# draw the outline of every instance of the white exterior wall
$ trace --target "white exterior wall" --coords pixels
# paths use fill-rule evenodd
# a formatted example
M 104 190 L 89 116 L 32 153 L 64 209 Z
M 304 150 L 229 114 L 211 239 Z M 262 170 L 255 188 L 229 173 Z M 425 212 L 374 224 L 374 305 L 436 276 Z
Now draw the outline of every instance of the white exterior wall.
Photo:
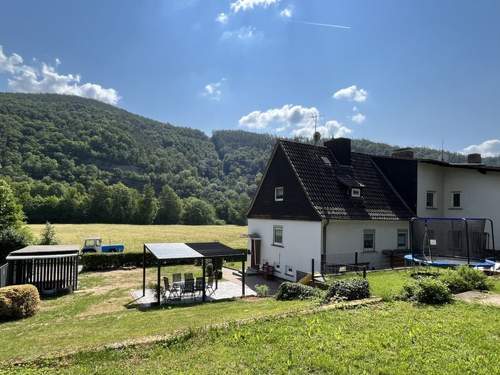
M 384 268 L 390 266 L 390 258 L 382 254 L 382 250 L 393 250 L 397 249 L 397 234 L 399 229 L 408 231 L 410 224 L 406 221 L 380 221 L 336 220 L 330 222 L 327 227 L 326 236 L 326 262 L 330 264 L 353 264 L 355 261 L 355 253 L 358 252 L 358 262 L 361 263 L 369 262 L 369 268 Z M 375 230 L 375 251 L 371 252 L 363 252 L 363 236 L 364 230 Z
M 311 272 L 311 259 L 315 259 L 315 267 L 316 271 L 320 271 L 321 249 L 321 222 L 307 221 L 285 220 L 257 219 L 248 219 L 248 234 L 257 234 L 261 239 L 261 264 L 268 263 L 276 268 L 279 264 L 279 271 L 275 271 L 275 276 L 292 281 L 296 281 L 296 272 L 301 271 L 306 273 Z M 273 245 L 273 225 L 283 225 L 283 247 Z M 292 272 L 286 273 L 286 266 L 292 267 Z M 250 255 L 247 262 L 250 266 Z
M 500 172 L 489 172 L 482 174 L 475 170 L 441 167 L 423 163 L 419 163 L 418 170 L 417 215 L 423 217 L 454 217 L 456 218 L 467 217 L 491 218 L 494 223 L 494 230 L 497 237 L 497 244 L 500 239 Z M 425 207 L 426 191 L 433 190 L 438 192 L 437 209 L 428 209 Z M 462 209 L 457 209 L 451 208 L 451 193 L 454 191 L 461 191 L 461 199 Z

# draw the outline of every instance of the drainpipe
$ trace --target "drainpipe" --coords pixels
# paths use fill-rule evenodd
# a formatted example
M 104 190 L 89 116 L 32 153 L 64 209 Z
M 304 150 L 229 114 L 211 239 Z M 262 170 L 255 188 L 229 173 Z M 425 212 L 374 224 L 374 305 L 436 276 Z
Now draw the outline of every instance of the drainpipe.
M 330 221 L 329 219 L 326 219 L 323 224 L 322 229 L 322 247 L 321 258 L 320 271 L 323 275 L 325 269 L 326 261 L 327 240 L 327 227 Z

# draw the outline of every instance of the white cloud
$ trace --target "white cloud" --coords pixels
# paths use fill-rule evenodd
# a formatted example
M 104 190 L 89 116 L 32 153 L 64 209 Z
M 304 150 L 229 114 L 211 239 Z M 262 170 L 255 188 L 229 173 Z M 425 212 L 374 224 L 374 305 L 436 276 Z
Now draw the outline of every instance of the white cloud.
M 472 153 L 479 153 L 485 157 L 492 157 L 500 155 L 500 139 L 490 139 L 492 140 L 487 140 L 477 145 L 471 145 L 463 149 L 463 153 L 467 154 Z
M 222 24 L 227 24 L 229 19 L 228 15 L 223 12 L 221 14 L 220 12 L 216 18 L 216 21 Z
M 322 125 L 317 125 L 316 130 L 320 133 L 323 138 L 332 138 L 345 137 L 352 133 L 352 130 L 346 127 L 339 122 L 335 120 L 331 120 Z M 302 126 L 292 131 L 292 135 L 299 137 L 312 138 L 315 131 L 314 124 L 307 124 L 306 126 Z
M 352 86 L 345 88 L 339 90 L 333 94 L 333 98 L 338 99 L 338 100 L 345 99 L 351 101 L 360 102 L 364 102 L 366 101 L 368 96 L 368 92 L 362 88 L 358 88 L 356 85 L 352 85 Z
M 5 55 L 4 51 L 3 53 L 3 48 L 0 44 L 0 73 L 7 73 L 14 74 L 15 72 L 18 68 L 23 62 L 23 58 L 19 55 L 15 53 L 14 53 L 10 56 Z
M 222 96 L 222 91 L 221 87 L 223 83 L 223 82 L 227 79 L 223 78 L 219 81 L 214 83 L 210 83 L 205 86 L 202 95 L 212 100 L 216 101 L 220 101 Z
M 40 68 L 24 64 L 22 57 L 14 53 L 10 56 L 6 56 L 1 45 L 0 47 L 0 73 L 6 73 L 9 75 L 8 82 L 8 87 L 15 92 L 38 93 L 54 93 L 80 96 L 95 99 L 110 104 L 116 105 L 120 99 L 117 90 L 110 88 L 103 88 L 101 85 L 93 83 L 81 83 L 81 76 L 70 74 L 65 75 L 57 72 L 56 67 L 47 64 L 42 63 Z M 62 62 L 58 59 L 56 59 L 56 66 Z
M 272 5 L 276 4 L 280 2 L 280 0 L 237 0 L 232 3 L 231 2 L 230 8 L 234 13 L 238 13 L 240 11 L 244 11 L 251 10 L 255 7 L 262 7 L 266 8 Z
M 351 120 L 355 123 L 359 124 L 363 123 L 366 119 L 366 116 L 361 113 L 357 112 L 359 113 L 354 114 L 351 118 Z
M 284 18 L 291 18 L 293 15 L 293 10 L 290 6 L 285 8 L 280 12 L 280 16 Z
M 311 138 L 315 129 L 315 118 L 319 118 L 319 112 L 317 108 L 313 107 L 304 107 L 300 105 L 295 105 L 287 104 L 280 108 L 275 108 L 264 111 L 254 111 L 240 118 L 239 125 L 245 127 L 255 130 L 264 130 L 277 132 L 281 133 L 287 131 L 289 135 L 293 136 Z M 317 125 L 316 130 L 320 132 L 324 138 L 347 136 L 353 131 L 335 120 L 331 120 L 322 125 Z
M 248 41 L 257 39 L 261 39 L 263 36 L 262 32 L 258 31 L 252 26 L 244 26 L 239 29 L 230 31 L 226 31 L 222 34 L 221 39 L 224 40 L 230 40 L 230 39 L 242 41 Z
M 300 105 L 293 105 L 287 104 L 280 108 L 276 108 L 265 111 L 254 111 L 240 118 L 239 122 L 240 126 L 247 127 L 251 129 L 265 129 L 277 124 L 282 128 L 284 126 L 289 127 L 304 126 L 310 123 L 314 126 L 314 116 L 319 117 L 319 111 L 314 107 L 304 107 Z

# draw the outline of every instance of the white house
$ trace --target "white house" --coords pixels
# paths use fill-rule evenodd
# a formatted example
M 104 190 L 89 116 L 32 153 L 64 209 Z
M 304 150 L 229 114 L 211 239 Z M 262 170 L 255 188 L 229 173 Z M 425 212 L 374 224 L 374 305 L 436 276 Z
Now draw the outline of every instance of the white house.
M 401 150 L 390 157 L 374 156 L 351 151 L 351 141 L 344 137 L 325 142 L 324 147 L 283 140 L 278 140 L 261 182 L 248 213 L 248 232 L 251 239 L 249 264 L 256 268 L 266 264 L 273 266 L 275 276 L 294 281 L 312 270 L 319 271 L 340 264 L 365 264 L 372 268 L 388 267 L 390 259 L 388 254 L 399 250 L 403 251 L 409 248 L 409 222 L 412 217 L 491 217 L 498 227 L 497 219 L 500 213 L 500 168 L 482 165 L 478 155 L 472 155 L 467 164 L 453 164 L 432 160 L 415 159 L 410 149 Z

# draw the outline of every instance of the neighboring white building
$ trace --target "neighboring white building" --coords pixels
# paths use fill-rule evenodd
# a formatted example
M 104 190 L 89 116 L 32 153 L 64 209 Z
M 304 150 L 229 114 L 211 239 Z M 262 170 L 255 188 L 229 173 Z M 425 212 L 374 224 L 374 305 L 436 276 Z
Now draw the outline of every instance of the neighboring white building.
M 500 168 L 483 166 L 480 162 L 480 156 L 474 154 L 468 164 L 453 164 L 432 160 L 417 160 L 410 149 L 401 150 L 390 157 L 383 157 L 351 152 L 351 141 L 345 137 L 326 141 L 324 147 L 282 140 L 278 140 L 262 180 L 248 213 L 248 232 L 251 239 L 249 263 L 252 267 L 273 266 L 275 275 L 284 279 L 296 280 L 313 269 L 317 272 L 343 264 L 365 264 L 370 268 L 388 267 L 392 258 L 387 254 L 406 251 L 409 247 L 409 220 L 413 217 L 488 217 L 494 219 L 496 232 L 500 234 Z

